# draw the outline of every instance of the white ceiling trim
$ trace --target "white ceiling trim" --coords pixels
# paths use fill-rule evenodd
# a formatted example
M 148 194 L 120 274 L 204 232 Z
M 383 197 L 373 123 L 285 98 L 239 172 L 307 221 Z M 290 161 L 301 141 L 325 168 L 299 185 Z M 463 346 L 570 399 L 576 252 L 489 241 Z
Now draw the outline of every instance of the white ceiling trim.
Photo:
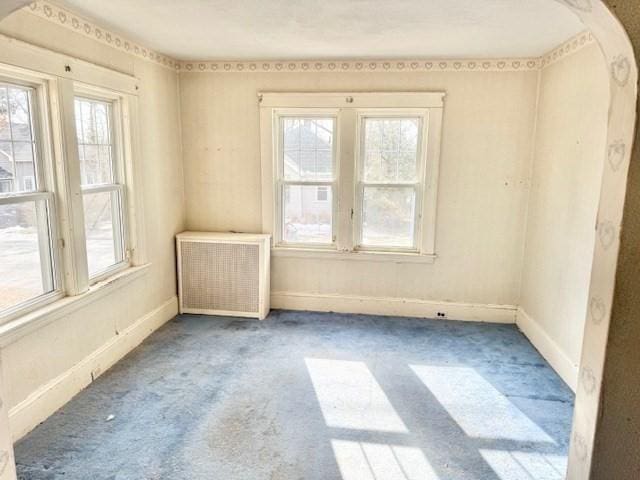
M 541 57 L 489 59 L 426 59 L 404 60 L 360 60 L 338 61 L 311 60 L 297 61 L 180 61 L 154 51 L 119 34 L 110 31 L 64 8 L 44 0 L 38 0 L 23 8 L 23 10 L 75 32 L 116 49 L 182 73 L 245 72 L 265 73 L 270 72 L 433 72 L 462 71 L 502 71 L 506 72 L 538 70 L 554 63 L 568 55 L 595 41 L 593 35 L 589 31 L 584 31 L 568 40 Z
M 44 19 L 99 42 L 143 59 L 171 69 L 176 69 L 179 63 L 173 58 L 154 51 L 133 41 L 99 26 L 66 9 L 47 1 L 40 0 L 32 3 L 22 9 Z

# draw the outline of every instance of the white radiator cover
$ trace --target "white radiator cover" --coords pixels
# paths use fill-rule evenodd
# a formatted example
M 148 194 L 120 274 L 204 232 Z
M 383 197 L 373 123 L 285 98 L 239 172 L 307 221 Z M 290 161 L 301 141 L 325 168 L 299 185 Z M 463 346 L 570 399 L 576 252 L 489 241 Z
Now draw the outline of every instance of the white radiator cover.
M 186 313 L 263 318 L 268 315 L 270 307 L 270 234 L 256 234 L 195 232 L 183 232 L 176 236 L 178 272 L 179 306 L 180 313 Z

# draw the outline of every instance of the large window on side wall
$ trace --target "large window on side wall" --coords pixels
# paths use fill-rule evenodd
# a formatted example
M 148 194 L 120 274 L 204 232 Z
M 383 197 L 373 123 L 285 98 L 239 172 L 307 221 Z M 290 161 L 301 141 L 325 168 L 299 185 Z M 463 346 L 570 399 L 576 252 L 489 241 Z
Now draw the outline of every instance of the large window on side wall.
M 86 65 L 81 70 L 82 81 L 49 73 L 42 73 L 0 64 L 0 324 L 31 313 L 37 316 L 40 308 L 67 296 L 76 296 L 98 290 L 111 283 L 102 281 L 116 275 L 129 275 L 141 270 L 128 267 L 145 265 L 140 191 L 134 185 L 135 167 L 133 159 L 137 144 L 134 122 L 136 114 L 136 82 L 134 78 Z M 84 79 L 100 79 L 101 85 L 88 84 Z M 60 309 L 70 302 L 59 302 Z
M 274 255 L 332 255 L 357 254 L 363 258 L 381 258 L 431 262 L 435 257 L 435 235 L 438 168 L 444 93 L 439 92 L 404 92 L 400 93 L 261 93 L 261 120 L 263 231 L 273 233 Z
M 58 296 L 60 285 L 58 271 L 56 236 L 56 217 L 51 170 L 46 147 L 48 136 L 43 116 L 43 102 L 46 98 L 41 84 L 20 79 L 0 79 L 0 313 L 10 314 Z
M 119 147 L 120 129 L 118 99 L 108 99 L 86 96 L 75 96 L 75 115 L 84 216 L 84 225 L 88 271 L 90 279 L 103 275 L 126 261 L 126 247 L 125 216 L 123 211 L 124 175 Z

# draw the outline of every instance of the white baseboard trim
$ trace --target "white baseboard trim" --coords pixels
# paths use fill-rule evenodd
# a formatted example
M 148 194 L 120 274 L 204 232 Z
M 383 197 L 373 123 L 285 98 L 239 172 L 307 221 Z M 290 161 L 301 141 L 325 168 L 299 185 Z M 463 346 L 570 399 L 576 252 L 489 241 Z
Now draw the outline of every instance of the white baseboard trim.
M 9 411 L 9 421 L 13 439 L 17 441 L 42 422 L 70 400 L 94 380 L 141 343 L 148 336 L 169 320 L 176 316 L 178 312 L 178 301 L 176 295 L 152 311 L 137 320 L 133 324 L 88 356 L 68 370 L 36 390 Z
M 322 294 L 290 292 L 271 292 L 271 307 L 277 309 L 366 314 L 390 316 L 397 316 L 499 323 L 515 323 L 517 307 L 509 305 L 476 304 L 432 301 L 413 299 Z M 445 317 L 439 317 L 438 312 L 445 313 Z
M 533 345 L 574 392 L 577 386 L 579 371 L 578 365 L 574 364 L 566 354 L 560 347 L 535 320 L 526 313 L 522 308 L 518 308 L 516 324 Z

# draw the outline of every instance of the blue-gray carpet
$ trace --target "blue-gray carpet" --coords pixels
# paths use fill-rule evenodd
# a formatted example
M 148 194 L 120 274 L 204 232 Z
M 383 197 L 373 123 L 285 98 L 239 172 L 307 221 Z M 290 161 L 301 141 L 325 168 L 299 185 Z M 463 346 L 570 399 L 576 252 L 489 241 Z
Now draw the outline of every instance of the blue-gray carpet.
M 281 311 L 273 311 L 265 322 L 218 317 L 180 315 L 157 332 L 16 445 L 16 457 L 20 480 L 88 479 L 93 480 L 397 480 L 561 480 L 564 476 L 574 396 L 514 325 L 478 324 L 449 321 Z

